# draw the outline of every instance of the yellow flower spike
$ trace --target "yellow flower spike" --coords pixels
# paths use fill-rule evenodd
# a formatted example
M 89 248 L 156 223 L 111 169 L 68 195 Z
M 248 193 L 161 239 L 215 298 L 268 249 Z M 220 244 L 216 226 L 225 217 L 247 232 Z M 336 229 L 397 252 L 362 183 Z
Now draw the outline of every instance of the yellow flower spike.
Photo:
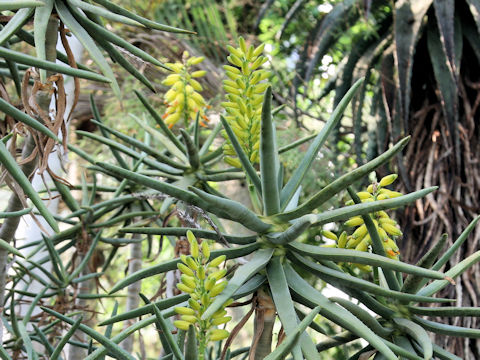
M 223 104 L 228 114 L 235 115 L 234 119 L 225 118 L 232 128 L 247 156 L 252 163 L 258 163 L 259 159 L 259 146 L 257 142 L 259 139 L 261 110 L 263 103 L 264 93 L 268 84 L 262 84 L 258 82 L 265 76 L 264 71 L 252 71 L 252 65 L 259 66 L 268 59 L 260 54 L 253 56 L 256 50 L 253 46 L 247 47 L 244 39 L 239 39 L 239 48 L 228 47 L 230 54 L 227 60 L 236 66 L 225 66 L 227 76 L 230 80 L 224 80 L 224 88 L 228 102 Z M 229 164 L 236 167 L 241 167 L 241 163 L 238 159 L 234 158 L 225 157 L 225 161 Z M 235 110 L 230 110 L 231 106 L 227 103 L 237 103 Z M 231 155 L 228 148 L 224 148 L 224 155 Z M 263 49 L 263 45 L 258 50 Z M 228 136 L 226 141 L 229 142 Z
M 360 216 L 356 216 L 351 218 L 344 223 L 346 227 L 353 227 L 358 226 L 364 224 L 363 218 Z
M 203 58 L 188 58 L 188 52 L 184 52 L 183 57 L 183 63 L 169 64 L 176 74 L 171 74 L 161 83 L 171 87 L 164 95 L 164 101 L 168 107 L 166 113 L 171 115 L 166 115 L 164 119 L 166 124 L 171 127 L 183 118 L 187 126 L 189 121 L 193 121 L 196 118 L 197 112 L 200 112 L 200 117 L 205 118 L 205 102 L 202 96 L 195 91 L 202 91 L 200 83 L 193 78 L 198 78 L 205 75 L 207 71 L 201 70 L 195 71 L 190 75 L 190 67 L 203 61 Z
M 211 331 L 209 338 L 212 341 L 217 341 L 225 339 L 229 336 L 229 332 L 227 330 L 221 329 L 216 329 Z
M 323 236 L 329 239 L 336 241 L 338 240 L 338 237 L 332 232 L 328 230 L 322 230 L 321 232 Z
M 185 321 L 181 320 L 177 320 L 175 321 L 174 322 L 174 326 L 179 329 L 182 330 L 188 331 L 188 329 L 191 324 L 192 323 Z
M 181 263 L 179 263 L 178 262 L 177 267 L 183 274 L 190 276 L 194 276 L 194 272 L 188 267 L 185 265 Z
M 344 231 L 343 231 L 338 239 L 338 240 L 337 244 L 339 248 L 345 248 L 345 246 L 348 240 L 348 236 L 346 232 Z
M 213 259 L 208 265 L 208 267 L 217 267 L 223 262 L 226 260 L 226 256 L 224 254 Z
M 174 310 L 177 314 L 182 315 L 193 315 L 195 314 L 195 310 L 187 307 L 175 307 Z
M 384 230 L 389 234 L 393 236 L 402 236 L 403 234 L 401 230 L 395 226 L 391 224 L 387 223 L 385 223 L 381 225 Z
M 391 174 L 382 178 L 379 183 L 380 186 L 383 187 L 387 186 L 391 184 L 397 179 L 398 175 L 396 174 Z

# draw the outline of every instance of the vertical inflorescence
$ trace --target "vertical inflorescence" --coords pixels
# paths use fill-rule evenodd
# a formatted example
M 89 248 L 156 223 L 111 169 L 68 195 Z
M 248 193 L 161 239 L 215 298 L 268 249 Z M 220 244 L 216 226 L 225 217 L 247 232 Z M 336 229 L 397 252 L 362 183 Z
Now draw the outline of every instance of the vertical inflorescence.
M 264 47 L 263 43 L 255 49 L 252 45 L 247 48 L 244 38 L 239 38 L 239 48 L 228 46 L 230 54 L 227 58 L 231 65 L 224 65 L 228 79 L 224 80 L 224 89 L 226 93 L 227 102 L 221 103 L 227 113 L 225 118 L 232 128 L 246 154 L 252 163 L 259 163 L 260 127 L 262 106 L 264 99 L 264 93 L 269 84 L 261 82 L 270 76 L 269 72 L 260 68 L 268 59 L 262 54 Z M 223 136 L 228 140 L 224 146 L 225 161 L 231 165 L 240 168 L 241 164 L 237 157 L 234 149 L 230 143 L 226 134 Z
M 209 121 L 205 114 L 206 102 L 199 92 L 203 90 L 202 86 L 195 78 L 203 77 L 206 73 L 204 69 L 190 72 L 192 66 L 199 64 L 204 60 L 204 57 L 189 57 L 189 53 L 185 51 L 183 55 L 183 62 L 171 63 L 166 64 L 175 72 L 169 75 L 161 84 L 171 87 L 164 95 L 164 100 L 167 107 L 166 111 L 163 116 L 164 121 L 169 127 L 173 127 L 177 122 L 183 120 L 185 128 L 191 121 L 195 120 L 198 113 L 200 117 L 203 121 Z
M 188 302 L 188 307 L 176 307 L 175 310 L 180 316 L 180 320 L 176 320 L 174 324 L 178 329 L 187 330 L 192 324 L 195 328 L 199 345 L 199 353 L 202 355 L 208 342 L 221 340 L 227 338 L 229 334 L 227 330 L 217 328 L 217 326 L 227 323 L 232 318 L 227 313 L 225 309 L 233 300 L 228 300 L 222 307 L 209 318 L 202 320 L 202 316 L 205 311 L 212 303 L 217 295 L 219 295 L 227 285 L 227 280 L 224 279 L 227 271 L 226 269 L 221 270 L 217 267 L 226 259 L 225 255 L 218 256 L 210 261 L 210 249 L 207 241 L 203 241 L 200 246 L 195 237 L 191 231 L 187 231 L 187 236 L 190 246 L 191 256 L 181 255 L 181 262 L 177 265 L 182 274 L 181 281 L 177 286 L 178 289 L 190 295 Z
M 396 239 L 402 235 L 402 231 L 398 227 L 397 222 L 391 218 L 385 211 L 378 211 L 368 215 L 372 219 L 383 245 L 387 257 L 398 260 L 400 254 L 399 249 L 396 243 Z M 335 234 L 330 233 L 331 237 L 324 233 L 324 236 L 336 240 L 338 248 L 354 249 L 358 251 L 368 251 L 372 243 L 371 238 L 363 219 L 362 216 L 355 216 L 345 222 L 345 226 L 355 229 L 349 236 L 345 230 L 337 239 Z M 388 199 L 397 197 L 402 195 L 402 193 L 387 189 L 386 186 L 390 185 L 397 179 L 397 174 L 391 174 L 381 179 L 379 183 L 374 183 L 369 185 L 366 191 L 357 192 L 357 196 L 361 199 L 362 203 Z M 358 264 L 355 265 L 362 270 L 369 271 L 371 267 Z M 353 201 L 348 201 L 347 205 L 353 204 Z

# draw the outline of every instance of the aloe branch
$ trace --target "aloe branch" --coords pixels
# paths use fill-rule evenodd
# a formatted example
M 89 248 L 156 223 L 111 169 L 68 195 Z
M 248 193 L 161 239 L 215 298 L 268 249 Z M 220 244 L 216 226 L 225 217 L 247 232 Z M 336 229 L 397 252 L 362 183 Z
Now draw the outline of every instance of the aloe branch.
M 51 61 L 55 61 L 56 53 L 56 47 L 58 24 L 58 20 L 52 17 L 48 22 L 45 48 L 47 60 Z M 12 241 L 19 224 L 21 216 L 11 217 L 5 219 L 0 228 L 0 238 L 9 244 Z M 0 248 L 0 307 L 4 307 L 5 297 L 5 290 L 7 270 L 8 252 L 5 248 Z M 17 193 L 13 193 L 10 198 L 5 212 L 13 212 L 22 210 L 23 206 L 22 202 Z M 22 159 L 28 159 L 33 152 L 36 146 L 33 136 L 29 135 L 25 141 L 22 152 Z M 20 168 L 23 174 L 28 178 L 35 170 L 37 166 L 37 156 L 31 160 L 21 165 Z M 48 108 L 50 101 L 50 96 L 44 95 L 41 91 L 37 100 L 38 104 L 48 112 Z M 3 331 L 0 335 L 0 347 L 3 343 Z

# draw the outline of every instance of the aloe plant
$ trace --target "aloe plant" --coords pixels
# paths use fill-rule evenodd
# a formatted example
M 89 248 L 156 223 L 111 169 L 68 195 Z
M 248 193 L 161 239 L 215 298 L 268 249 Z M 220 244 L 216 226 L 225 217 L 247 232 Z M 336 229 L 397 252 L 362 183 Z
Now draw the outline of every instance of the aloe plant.
M 265 59 L 258 54 L 264 47 L 247 47 L 241 39 L 239 48 L 228 48 L 236 57 L 230 57 L 234 84 L 227 82 L 226 89 L 230 94 L 227 114 L 205 137 L 200 130 L 200 111 L 189 128 L 171 128 L 139 91 L 137 96 L 156 126 L 152 126 L 145 117 L 134 117 L 152 139 L 143 141 L 104 125 L 92 97 L 92 111 L 101 135 L 78 131 L 83 136 L 107 147 L 116 163 L 98 161 L 77 147 L 69 145 L 69 149 L 91 164 L 89 172 L 108 175 L 113 187 L 83 179 L 79 187 L 83 200 L 77 201 L 68 186 L 55 178 L 55 186 L 68 209 L 68 215 L 50 219 L 54 227 L 57 221 L 67 224 L 68 228 L 24 246 L 25 259 L 19 258 L 18 250 L 7 242 L 0 242 L 0 249 L 11 253 L 12 275 L 2 319 L 11 336 L 0 349 L 0 357 L 7 359 L 23 354 L 32 360 L 41 356 L 34 345 L 41 344 L 50 358 L 58 358 L 67 343 L 86 351 L 85 359 L 102 359 L 108 356 L 120 359 L 135 359 L 134 355 L 121 346 L 121 342 L 151 325 L 156 326 L 164 358 L 182 359 L 229 359 L 248 353 L 251 359 L 281 359 L 290 355 L 295 359 L 320 359 L 331 347 L 338 347 L 360 338 L 369 343 L 351 358 L 370 355 L 376 358 L 451 359 L 457 357 L 431 342 L 429 333 L 472 338 L 480 337 L 480 330 L 447 325 L 423 317 L 479 316 L 479 309 L 450 306 L 451 299 L 434 296 L 480 260 L 480 252 L 474 253 L 444 273 L 440 270 L 466 240 L 478 221 L 473 221 L 448 251 L 442 253 L 444 236 L 417 265 L 408 264 L 389 253 L 393 244 L 385 242 L 384 231 L 400 237 L 399 228 L 379 225 L 383 212 L 405 206 L 435 191 L 436 186 L 403 195 L 379 188 L 389 186 L 395 176 L 383 178 L 377 188 L 358 193 L 352 189 L 373 171 L 401 153 L 409 141 L 407 136 L 384 153 L 335 180 L 317 192 L 301 197 L 302 183 L 320 150 L 339 123 L 347 106 L 362 87 L 361 79 L 347 92 L 321 130 L 312 140 L 302 159 L 285 179 L 281 157 L 281 152 L 294 150 L 303 140 L 280 150 L 277 144 L 275 114 L 272 108 L 272 87 L 266 81 L 265 73 L 253 72 Z M 114 286 L 96 294 L 82 292 L 80 284 L 105 277 L 122 246 L 146 241 L 150 253 L 154 235 L 168 236 L 173 245 L 189 244 L 176 257 L 144 268 L 120 279 Z M 121 300 L 120 290 L 139 281 L 179 269 L 178 294 L 153 300 L 139 293 L 145 304 L 133 310 L 120 311 L 116 302 L 109 318 L 94 326 L 78 314 L 84 302 L 112 298 Z M 90 3 L 71 0 L 57 5 L 67 19 L 91 25 L 78 9 L 107 17 L 106 10 L 150 26 L 150 22 L 131 14 L 107 1 L 96 0 L 103 8 Z M 218 191 L 217 183 L 229 180 L 247 180 L 253 205 L 252 210 Z M 347 246 L 348 235 L 337 236 L 323 225 L 343 221 L 361 227 L 362 234 L 370 239 L 360 248 Z M 14 179 L 21 183 L 39 211 L 47 215 L 6 149 L 0 159 Z M 235 336 L 255 312 L 253 341 L 249 346 L 238 349 Z M 351 204 L 337 209 L 323 209 L 322 204 L 345 191 L 351 195 Z M 19 286 L 27 273 L 45 286 L 38 295 Z M 317 286 L 319 282 L 327 283 L 349 295 L 350 299 L 325 296 Z M 332 338 L 319 342 L 313 333 L 330 334 L 319 324 L 319 320 L 331 322 L 338 331 Z M 226 312 L 229 306 L 245 306 L 246 316 L 234 325 Z M 230 220 L 247 229 L 249 235 L 228 233 L 222 219 Z M 273 350 L 272 331 L 276 322 L 282 325 L 283 339 Z M 229 147 L 211 148 L 222 127 Z M 321 244 L 312 239 L 317 233 L 338 240 L 333 246 Z M 18 318 L 15 308 L 22 299 L 31 304 L 25 316 Z M 221 161 L 225 150 L 236 160 L 230 169 Z M 357 264 L 373 271 L 363 275 L 343 264 Z M 133 321 L 126 329 L 114 332 L 113 324 L 126 320 Z M 45 248 L 49 255 L 32 262 L 31 255 Z M 36 7 L 38 2 L 17 0 L 15 6 Z M 69 328 L 62 340 L 54 338 L 60 326 Z M 7 219 L 25 213 L 20 210 L 0 214 Z M 32 315 L 34 307 L 42 304 L 42 319 Z M 96 261 L 100 244 L 105 255 L 103 261 Z M 75 248 L 78 261 L 64 254 Z M 238 115 L 248 126 L 244 127 L 234 121 Z M 32 268 L 42 271 L 45 277 L 33 275 Z M 46 136 L 53 136 L 43 127 L 37 126 Z M 74 337 L 79 331 L 86 335 L 81 339 Z M 52 272 L 43 265 L 52 262 Z M 256 141 L 245 142 L 246 134 Z M 190 93 L 182 98 L 187 104 Z M 224 269 L 215 269 L 224 262 Z M 424 302 L 437 306 L 425 307 Z
M 387 358 L 396 360 L 397 356 L 432 358 L 434 353 L 444 355 L 445 351 L 432 345 L 426 331 L 453 334 L 455 330 L 449 326 L 421 319 L 415 313 L 419 308 L 416 304 L 427 302 L 443 304 L 452 300 L 431 296 L 452 282 L 454 278 L 478 261 L 478 253 L 467 259 L 464 263 L 445 274 L 438 272 L 439 267 L 418 267 L 387 258 L 380 236 L 372 222 L 368 229 L 372 242 L 372 252 L 309 245 L 300 240 L 307 230 L 329 223 L 361 216 L 368 218 L 370 213 L 401 207 L 434 191 L 435 187 L 396 197 L 357 204 L 318 213 L 312 213 L 328 199 L 351 186 L 400 152 L 408 142 L 408 138 L 401 141 L 385 153 L 348 174 L 340 177 L 301 204 L 297 203 L 302 179 L 310 167 L 319 149 L 340 119 L 345 108 L 361 85 L 360 80 L 347 94 L 322 130 L 313 141 L 305 155 L 290 179 L 281 181 L 280 164 L 276 149 L 275 128 L 271 113 L 271 88 L 267 88 L 261 116 L 260 174 L 256 171 L 240 145 L 234 148 L 249 181 L 253 184 L 260 207 L 254 211 L 218 193 L 212 193 L 193 186 L 182 188 L 112 164 L 97 162 L 95 169 L 142 186 L 159 191 L 176 199 L 201 208 L 218 217 L 238 222 L 251 231 L 253 235 L 241 236 L 195 227 L 186 228 L 170 227 L 128 227 L 120 230 L 126 233 L 186 236 L 188 231 L 205 239 L 225 241 L 232 247 L 212 252 L 211 259 L 222 255 L 231 260 L 251 254 L 249 262 L 238 267 L 225 288 L 204 311 L 201 320 L 207 319 L 218 311 L 229 298 L 235 299 L 246 294 L 243 289 L 247 288 L 250 295 L 263 292 L 272 304 L 289 340 L 287 348 L 295 358 L 319 358 L 318 349 L 329 348 L 328 344 L 315 344 L 309 336 L 298 329 L 299 319 L 297 312 L 299 304 L 312 308 L 319 306 L 321 315 L 348 331 L 344 343 L 357 338 L 365 338 L 370 344 L 364 350 L 373 349 Z M 342 290 L 371 310 L 375 315 L 370 314 L 354 303 L 335 298 L 329 299 L 324 296 L 300 275 L 304 270 Z M 170 316 L 174 314 L 169 307 L 186 302 L 187 298 L 181 295 L 176 298 L 166 299 L 108 319 L 101 324 L 106 325 L 154 312 L 156 306 Z M 112 294 L 139 280 L 175 269 L 179 263 L 179 258 L 139 271 L 118 282 L 111 290 Z M 376 269 L 376 281 L 365 280 L 344 271 L 337 264 L 346 262 L 368 265 Z M 270 352 L 271 336 L 258 331 L 251 348 L 261 358 Z M 413 290 L 404 291 L 402 273 L 409 274 L 409 279 L 435 279 L 430 285 L 421 284 Z M 232 144 L 241 144 L 227 121 L 222 121 Z M 479 336 L 474 329 L 458 329 L 458 335 Z M 272 358 L 287 351 L 282 349 L 272 353 Z M 268 327 L 257 318 L 257 327 Z M 144 325 L 156 321 L 152 316 Z M 103 354 L 99 348 L 94 354 Z M 117 341 L 126 336 L 120 334 Z M 360 201 L 354 196 L 354 202 Z M 386 186 L 387 180 L 381 182 Z

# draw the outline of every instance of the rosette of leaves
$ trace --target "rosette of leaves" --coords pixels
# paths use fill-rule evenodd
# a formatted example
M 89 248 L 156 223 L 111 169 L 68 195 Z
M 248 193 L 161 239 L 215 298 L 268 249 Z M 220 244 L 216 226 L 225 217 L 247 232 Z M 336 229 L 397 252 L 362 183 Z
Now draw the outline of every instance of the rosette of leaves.
M 144 18 L 125 9 L 108 0 L 97 0 L 94 4 L 88 1 L 78 0 L 45 0 L 41 1 L 10 1 L 6 4 L 0 6 L 0 11 L 8 21 L 0 32 L 0 55 L 8 64 L 10 71 L 16 82 L 20 84 L 18 64 L 36 67 L 40 69 L 40 78 L 42 82 L 46 81 L 46 70 L 98 81 L 110 82 L 114 91 L 119 95 L 120 91 L 113 72 L 101 50 L 105 51 L 113 61 L 118 63 L 149 88 L 154 89 L 149 80 L 129 62 L 121 51 L 125 51 L 139 58 L 144 61 L 160 67 L 169 68 L 144 51 L 117 35 L 106 29 L 104 25 L 104 19 L 136 27 L 172 32 L 187 33 L 191 32 L 155 22 Z M 47 61 L 46 42 L 52 37 L 56 39 L 59 29 L 66 41 L 65 35 L 67 31 L 75 35 L 85 48 L 104 76 L 100 76 L 81 64 L 72 67 Z M 31 56 L 9 49 L 9 41 L 15 38 L 35 47 L 35 56 Z M 74 64 L 67 56 L 57 52 L 57 58 L 65 64 Z M 33 21 L 34 26 L 33 35 L 25 29 L 26 24 Z
M 172 189 L 177 189 L 183 194 L 188 194 L 187 190 L 189 186 L 197 187 L 210 193 L 220 194 L 209 183 L 241 179 L 245 179 L 245 174 L 236 168 L 218 169 L 214 166 L 222 159 L 222 147 L 213 148 L 213 143 L 221 128 L 221 124 L 219 124 L 209 132 L 207 137 L 202 140 L 200 134 L 200 112 L 196 113 L 196 118 L 189 131 L 180 127 L 180 135 L 176 135 L 165 122 L 163 118 L 140 92 L 135 91 L 138 98 L 145 108 L 146 112 L 155 121 L 156 126 L 150 126 L 148 122 L 133 115 L 133 119 L 144 129 L 151 139 L 150 141 L 138 139 L 107 126 L 103 123 L 92 97 L 91 101 L 94 117 L 93 123 L 99 127 L 101 135 L 85 131 L 77 130 L 77 134 L 105 145 L 109 148 L 119 165 L 127 171 L 131 171 L 136 167 L 139 174 L 150 178 L 154 183 L 158 182 L 153 177 L 161 177 L 167 180 L 166 186 Z M 169 196 L 164 202 L 160 211 L 162 213 L 168 209 L 170 205 L 183 197 L 164 192 L 164 197 Z M 93 165 L 97 162 L 84 152 L 72 147 L 75 152 Z M 101 170 L 98 166 L 93 166 L 92 169 Z M 146 188 L 137 186 L 137 191 Z M 161 146 L 151 146 L 157 143 Z M 117 177 L 121 182 L 123 177 Z M 134 162 L 133 168 L 130 162 Z M 142 168 L 138 170 L 140 163 Z
M 149 234 L 164 234 L 184 236 L 188 230 L 198 237 L 227 242 L 229 247 L 211 252 L 212 259 L 223 254 L 228 259 L 234 259 L 251 254 L 249 261 L 238 267 L 231 277 L 227 278 L 228 284 L 201 316 L 204 321 L 217 312 L 229 298 L 235 299 L 257 291 L 261 288 L 269 294 L 288 339 L 287 345 L 276 348 L 268 358 L 277 359 L 289 352 L 297 359 L 318 359 L 318 352 L 362 337 L 369 343 L 361 352 L 372 351 L 388 359 L 396 359 L 400 356 L 415 359 L 429 359 L 435 356 L 455 356 L 431 343 L 427 331 L 457 336 L 480 337 L 480 330 L 449 326 L 422 318 L 429 310 L 416 305 L 424 302 L 441 304 L 449 303 L 450 299 L 431 297 L 437 292 L 450 284 L 452 280 L 480 260 L 480 252 L 475 253 L 444 274 L 438 271 L 464 240 L 477 222 L 472 223 L 449 251 L 441 255 L 436 262 L 441 246 L 436 246 L 419 267 L 388 258 L 375 225 L 368 214 L 403 206 L 434 191 L 434 187 L 389 199 L 361 203 L 355 193 L 351 192 L 355 204 L 319 213 L 314 212 L 321 204 L 349 187 L 398 154 L 408 142 L 408 138 L 402 140 L 385 153 L 332 182 L 302 203 L 298 204 L 301 183 L 320 148 L 340 119 L 348 103 L 361 85 L 360 80 L 352 88 L 334 111 L 323 129 L 314 139 L 301 162 L 286 182 L 282 182 L 271 109 L 271 88 L 267 89 L 262 109 L 260 143 L 260 175 L 256 172 L 227 121 L 222 122 L 247 176 L 255 188 L 261 203 L 261 211 L 255 212 L 232 200 L 191 187 L 186 191 L 161 181 L 106 163 L 96 163 L 104 171 L 173 196 L 219 217 L 237 222 L 250 230 L 254 234 L 243 236 L 200 228 L 175 228 L 171 227 L 124 230 Z M 328 223 L 349 219 L 361 215 L 372 240 L 372 254 L 348 249 L 319 247 L 297 241 L 306 230 Z M 320 305 L 319 314 L 346 330 L 335 342 L 329 341 L 315 344 L 301 326 L 298 308 L 300 304 L 312 309 Z M 110 290 L 112 294 L 140 279 L 173 270 L 181 260 L 177 258 L 156 266 L 146 268 L 123 279 Z M 326 297 L 298 273 L 302 270 L 342 290 L 351 296 L 355 301 Z M 352 262 L 375 267 L 378 276 L 375 280 L 365 280 L 345 272 L 337 264 L 343 262 Z M 257 331 L 252 349 L 252 358 L 262 358 L 271 351 L 270 334 Z M 136 310 L 116 316 L 102 323 L 110 324 L 152 312 L 152 305 L 146 305 Z M 172 307 L 188 300 L 188 296 L 179 296 L 154 303 L 170 316 L 174 314 Z M 464 315 L 457 307 L 436 307 L 433 311 L 448 316 Z M 478 314 L 478 309 L 465 309 L 465 314 Z M 366 306 L 372 313 L 365 312 L 356 302 Z M 152 318 L 142 320 L 145 325 L 156 321 Z M 408 274 L 407 281 L 403 284 L 403 274 Z M 311 323 L 312 328 L 321 331 L 315 324 Z M 435 280 L 426 286 L 430 279 Z

